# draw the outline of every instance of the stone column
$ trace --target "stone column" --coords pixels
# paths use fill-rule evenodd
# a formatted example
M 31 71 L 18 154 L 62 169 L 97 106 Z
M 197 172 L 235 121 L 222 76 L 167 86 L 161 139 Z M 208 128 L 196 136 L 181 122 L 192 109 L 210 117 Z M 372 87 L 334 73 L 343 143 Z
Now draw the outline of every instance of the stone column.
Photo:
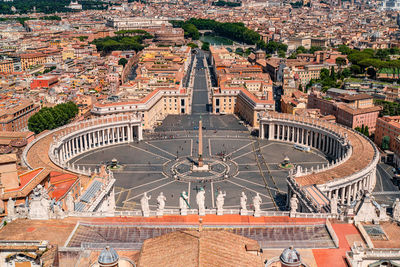
M 91 149 L 93 145 L 93 134 L 95 133 L 91 132 L 90 132 L 88 136 L 89 140 L 89 149 Z
M 127 137 L 128 142 L 132 142 L 132 129 L 130 124 L 129 123 L 127 127 L 127 131 L 128 139 Z
M 345 202 L 345 191 L 346 187 L 342 187 L 341 190 L 341 203 L 344 204 Z
M 82 152 L 84 147 L 83 146 L 83 138 L 81 134 L 79 137 L 79 153 L 81 153 Z
M 117 143 L 120 143 L 121 141 L 121 127 L 119 127 L 121 126 L 117 127 Z
M 67 157 L 69 158 L 71 154 L 70 141 L 69 139 L 65 144 L 66 146 L 65 155 L 64 159 L 68 158 Z
M 283 135 L 282 136 L 282 140 L 285 141 L 286 141 L 288 136 L 287 133 L 288 135 L 287 126 L 286 125 L 282 125 Z
M 89 133 L 88 133 L 84 135 L 85 143 L 85 150 L 88 150 L 89 148 Z
M 274 124 L 270 123 L 269 126 L 269 133 L 268 140 L 274 140 Z
M 102 145 L 105 145 L 105 140 L 104 142 L 105 138 L 105 130 L 103 129 L 101 130 L 102 136 L 102 143 L 101 141 Z
M 318 148 L 318 132 L 314 132 L 314 142 L 313 146 L 314 148 Z
M 294 133 L 295 131 L 293 126 L 289 127 L 291 128 L 291 137 L 290 141 L 293 142 L 294 142 Z
M 264 131 L 265 125 L 261 123 L 260 122 L 259 133 L 259 137 L 260 139 L 264 139 L 264 134 L 265 136 Z
M 61 149 L 58 150 L 58 158 L 60 163 L 63 163 L 65 161 L 64 156 L 64 150 L 65 152 L 64 148 L 64 144 Z
M 347 202 L 348 206 L 351 202 L 351 186 L 350 185 L 346 187 L 347 189 L 347 195 L 346 193 Z
M 142 125 L 139 125 L 138 128 L 138 134 L 139 140 L 142 140 L 143 139 L 142 134 Z
M 122 137 L 124 142 L 127 140 L 126 135 L 125 127 L 127 126 L 122 126 Z
M 281 126 L 279 123 L 277 127 L 278 127 L 278 138 L 276 139 L 281 140 Z
M 72 152 L 73 156 L 76 155 L 77 151 L 77 143 L 76 145 L 77 138 L 73 137 L 72 141 L 72 145 L 73 151 Z

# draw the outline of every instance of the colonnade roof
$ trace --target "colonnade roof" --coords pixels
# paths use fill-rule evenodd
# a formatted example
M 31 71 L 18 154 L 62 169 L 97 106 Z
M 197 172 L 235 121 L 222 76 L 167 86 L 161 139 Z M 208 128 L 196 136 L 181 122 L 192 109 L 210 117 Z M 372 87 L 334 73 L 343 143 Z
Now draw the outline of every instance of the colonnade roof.
M 342 178 L 349 176 L 363 169 L 368 167 L 371 163 L 373 159 L 374 155 L 374 150 L 372 144 L 368 142 L 365 138 L 351 131 L 344 129 L 340 126 L 342 132 L 347 132 L 349 140 L 353 149 L 352 154 L 348 160 L 341 164 L 331 169 L 321 172 L 307 175 L 295 178 L 297 183 L 302 186 L 314 184 L 323 184 L 335 179 Z
M 340 179 L 351 175 L 368 167 L 373 161 L 375 153 L 374 146 L 366 138 L 355 132 L 349 129 L 336 124 L 321 120 L 312 118 L 301 117 L 288 114 L 270 112 L 262 117 L 266 119 L 270 118 L 275 119 L 285 119 L 313 124 L 317 126 L 323 126 L 342 135 L 347 134 L 347 138 L 352 147 L 352 153 L 349 159 L 343 163 L 331 169 L 294 178 L 297 183 L 301 186 L 325 184 L 326 183 L 336 179 Z

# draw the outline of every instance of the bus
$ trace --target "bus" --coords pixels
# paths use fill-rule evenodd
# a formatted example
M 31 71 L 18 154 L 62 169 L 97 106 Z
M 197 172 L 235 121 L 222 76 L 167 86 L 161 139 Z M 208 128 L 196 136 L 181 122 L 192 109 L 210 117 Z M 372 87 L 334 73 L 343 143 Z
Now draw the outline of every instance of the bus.
M 295 143 L 293 147 L 298 150 L 306 152 L 310 152 L 310 147 L 302 145 L 296 144 Z

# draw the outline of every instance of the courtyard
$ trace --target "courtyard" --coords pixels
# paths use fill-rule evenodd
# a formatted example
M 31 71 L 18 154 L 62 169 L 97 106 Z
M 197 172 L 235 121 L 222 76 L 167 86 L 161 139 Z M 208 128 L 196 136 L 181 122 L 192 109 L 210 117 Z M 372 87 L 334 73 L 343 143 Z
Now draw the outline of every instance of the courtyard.
M 166 208 L 178 208 L 179 198 L 182 191 L 188 192 L 190 208 L 197 208 L 195 197 L 197 192 L 202 188 L 206 191 L 206 208 L 215 208 L 215 199 L 219 190 L 226 192 L 224 209 L 236 209 L 240 207 L 240 198 L 241 192 L 246 192 L 248 209 L 252 208 L 252 199 L 258 192 L 263 202 L 261 206 L 261 210 L 285 210 L 287 187 L 286 179 L 288 175 L 288 170 L 280 168 L 280 164 L 287 155 L 293 165 L 300 165 L 305 169 L 328 163 L 326 156 L 317 150 L 313 150 L 309 153 L 295 150 L 291 144 L 261 140 L 252 136 L 241 124 L 236 130 L 216 130 L 221 128 L 225 129 L 225 125 L 218 123 L 220 116 L 216 115 L 206 115 L 207 118 L 203 132 L 203 158 L 210 166 L 210 172 L 204 173 L 194 173 L 190 171 L 192 162 L 197 162 L 198 156 L 198 131 L 186 126 L 187 130 L 173 131 L 171 125 L 163 125 L 153 133 L 144 135 L 144 141 L 107 147 L 82 154 L 70 162 L 76 165 L 95 168 L 116 159 L 121 167 L 114 171 L 115 182 L 116 204 L 118 210 L 140 210 L 140 199 L 145 191 L 152 197 L 149 202 L 152 209 L 157 209 L 157 197 L 162 191 L 166 197 Z M 225 115 L 233 124 L 240 125 L 234 116 Z M 176 123 L 176 119 L 167 118 L 163 124 Z M 195 121 L 186 117 L 182 116 L 181 121 Z M 214 129 L 207 129 L 210 122 L 214 124 Z

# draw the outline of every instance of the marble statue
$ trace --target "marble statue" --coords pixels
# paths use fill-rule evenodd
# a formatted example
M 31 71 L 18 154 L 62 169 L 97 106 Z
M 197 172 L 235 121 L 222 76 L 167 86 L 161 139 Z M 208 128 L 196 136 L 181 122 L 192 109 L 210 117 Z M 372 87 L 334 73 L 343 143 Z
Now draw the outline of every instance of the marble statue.
M 147 192 L 145 192 L 142 197 L 140 201 L 141 205 L 142 212 L 144 217 L 149 217 L 150 213 L 149 202 L 148 202 L 151 198 L 151 196 L 147 196 Z
M 294 193 L 290 200 L 290 217 L 292 217 L 296 214 L 298 207 L 298 201 L 296 193 L 295 195 Z
M 226 195 L 226 192 L 222 193 L 222 191 L 219 191 L 218 195 L 216 199 L 217 213 L 217 215 L 223 215 L 223 211 L 224 199 Z
M 187 215 L 187 211 L 189 207 L 188 202 L 188 194 L 184 191 L 183 191 L 180 196 L 179 201 L 180 214 L 183 215 Z
M 253 197 L 254 214 L 254 217 L 260 217 L 260 206 L 262 202 L 262 200 L 260 196 L 259 197 L 259 193 L 257 193 L 256 196 Z
M 392 207 L 393 213 L 392 211 L 393 218 L 394 220 L 399 221 L 400 221 L 400 202 L 399 198 L 396 198 L 395 202 L 394 202 Z
M 241 206 L 240 213 L 242 215 L 247 215 L 247 206 L 246 208 L 247 202 L 247 197 L 245 193 L 243 192 L 241 193 L 240 204 L 240 208 Z
M 199 215 L 201 216 L 204 216 L 205 214 L 205 192 L 203 188 L 197 193 L 196 197 L 196 201 L 198 206 Z
M 12 219 L 15 218 L 16 214 L 15 207 L 15 202 L 11 197 L 8 199 L 7 206 L 7 214 L 8 218 Z
M 383 205 L 379 205 L 379 220 L 382 221 L 387 221 L 389 218 L 386 212 L 386 206 Z
M 65 204 L 66 202 L 66 208 L 68 212 L 70 212 L 74 211 L 75 206 L 74 201 L 71 190 L 68 194 L 67 193 Z
M 334 194 L 330 202 L 330 207 L 332 215 L 333 214 L 338 214 L 338 200 L 335 194 Z
M 57 218 L 55 219 L 60 219 L 64 218 L 65 214 L 61 207 L 61 203 L 59 202 L 57 203 L 53 206 L 53 212 L 52 217 Z
M 166 198 L 163 194 L 163 192 L 160 192 L 159 196 L 157 198 L 158 207 L 157 212 L 157 216 L 162 216 L 164 211 Z
M 28 214 L 29 219 L 31 219 L 48 220 L 50 216 L 51 211 L 50 208 L 51 202 L 50 197 L 49 197 L 45 188 L 39 184 L 34 188 L 29 205 L 29 216 Z

